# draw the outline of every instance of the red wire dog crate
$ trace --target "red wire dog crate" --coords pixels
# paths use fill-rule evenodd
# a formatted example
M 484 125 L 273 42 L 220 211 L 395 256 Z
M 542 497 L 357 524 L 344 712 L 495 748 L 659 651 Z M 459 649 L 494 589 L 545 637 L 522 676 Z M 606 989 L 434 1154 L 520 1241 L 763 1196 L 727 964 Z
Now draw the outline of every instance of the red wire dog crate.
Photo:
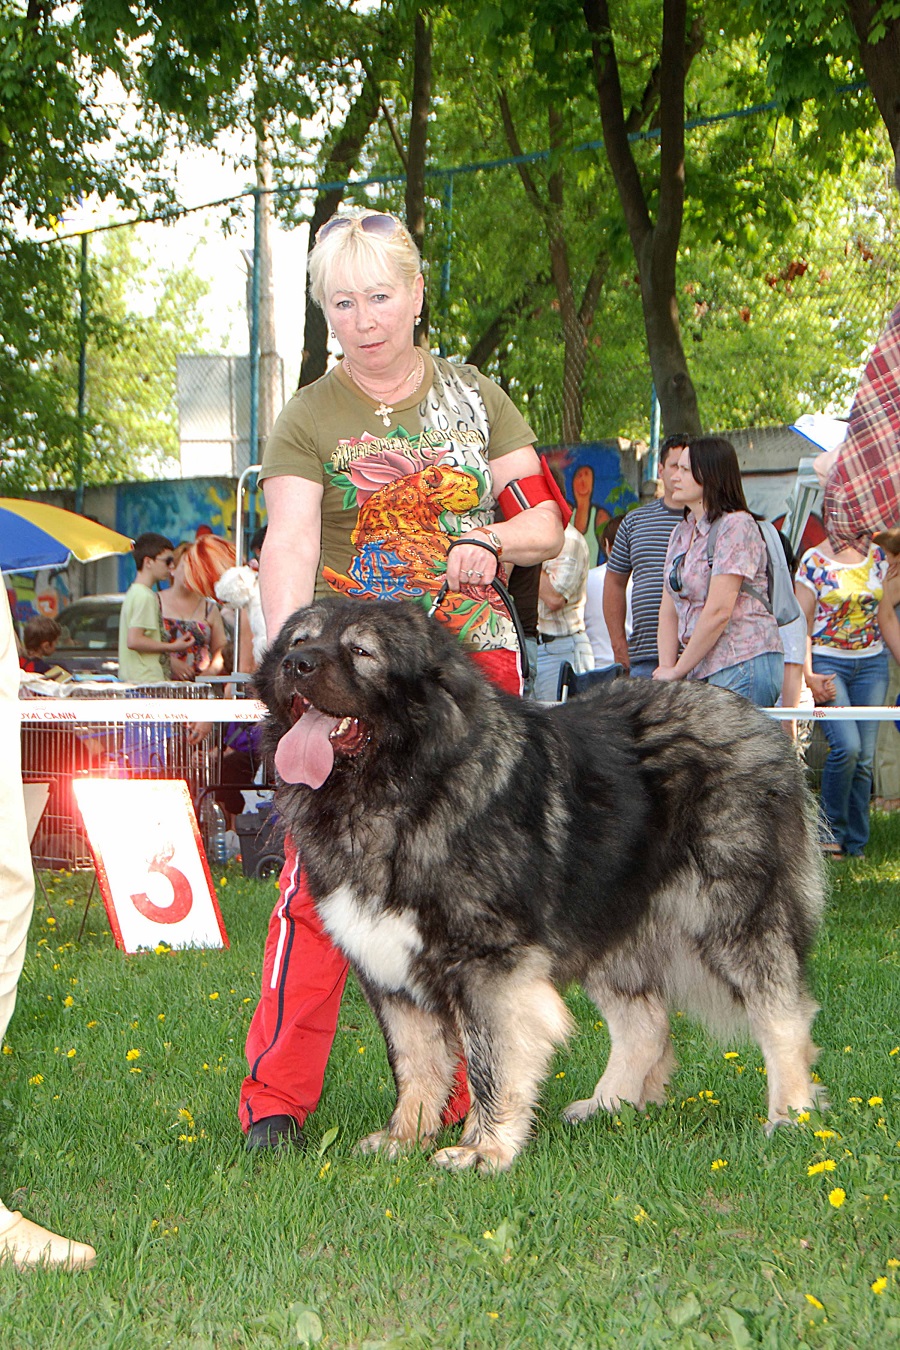
M 196 806 L 206 787 L 217 782 L 221 756 L 223 723 L 214 721 L 211 732 L 197 745 L 190 744 L 188 722 L 143 722 L 124 718 L 94 722 L 57 720 L 61 708 L 77 714 L 77 700 L 189 699 L 197 702 L 197 721 L 204 721 L 202 704 L 215 696 L 215 687 L 203 684 L 173 683 L 135 687 L 126 685 L 79 685 L 64 699 L 28 698 L 30 717 L 37 703 L 47 704 L 48 720 L 22 722 L 22 780 L 48 784 L 49 796 L 31 845 L 34 866 L 45 869 L 92 870 L 93 864 L 71 782 L 80 776 L 131 779 L 184 779 Z

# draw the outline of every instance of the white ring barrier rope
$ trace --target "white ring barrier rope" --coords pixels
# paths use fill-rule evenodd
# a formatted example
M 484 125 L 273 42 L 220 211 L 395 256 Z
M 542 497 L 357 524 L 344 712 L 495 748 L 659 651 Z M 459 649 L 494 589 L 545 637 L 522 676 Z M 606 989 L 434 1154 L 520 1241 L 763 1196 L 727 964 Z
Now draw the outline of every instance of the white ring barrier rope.
M 36 699 L 19 700 L 20 716 L 23 723 L 91 724 L 128 722 L 145 723 L 241 722 L 252 723 L 263 721 L 268 712 L 262 701 L 250 699 Z M 870 706 L 776 707 L 762 709 L 776 720 L 900 721 L 900 706 Z

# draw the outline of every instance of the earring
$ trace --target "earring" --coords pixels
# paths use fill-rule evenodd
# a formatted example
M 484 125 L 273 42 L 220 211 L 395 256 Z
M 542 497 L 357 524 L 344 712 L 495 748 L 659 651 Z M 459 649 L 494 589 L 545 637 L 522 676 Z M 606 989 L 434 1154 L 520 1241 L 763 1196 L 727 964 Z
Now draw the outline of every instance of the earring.
M 333 329 L 329 329 L 329 339 L 333 341 L 336 337 L 335 333 Z
M 415 321 L 415 326 L 416 326 L 420 325 L 422 321 L 421 314 L 420 314 L 416 316 Z

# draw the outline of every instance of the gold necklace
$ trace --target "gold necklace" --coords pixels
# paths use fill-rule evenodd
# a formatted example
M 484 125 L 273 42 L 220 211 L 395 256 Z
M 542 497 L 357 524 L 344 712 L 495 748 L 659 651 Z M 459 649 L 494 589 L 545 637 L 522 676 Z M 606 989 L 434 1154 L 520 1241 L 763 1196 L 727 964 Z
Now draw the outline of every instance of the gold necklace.
M 420 350 L 417 349 L 414 367 L 400 382 L 389 391 L 386 397 L 382 397 L 371 392 L 353 372 L 349 360 L 345 357 L 343 361 L 343 366 L 348 377 L 369 397 L 374 399 L 380 397 L 380 401 L 373 413 L 383 421 L 385 427 L 390 427 L 391 417 L 394 410 L 393 401 L 405 386 L 414 380 L 413 388 L 417 388 L 424 374 L 424 359 Z

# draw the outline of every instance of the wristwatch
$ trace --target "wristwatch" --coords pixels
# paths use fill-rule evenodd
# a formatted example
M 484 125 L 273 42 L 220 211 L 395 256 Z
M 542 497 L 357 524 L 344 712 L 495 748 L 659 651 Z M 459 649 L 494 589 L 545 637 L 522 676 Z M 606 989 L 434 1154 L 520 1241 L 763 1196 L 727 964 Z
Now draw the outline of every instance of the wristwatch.
M 502 542 L 498 534 L 493 530 L 487 527 L 479 527 L 472 533 L 481 533 L 485 535 L 491 547 L 496 553 L 498 559 L 502 556 L 503 548 Z

